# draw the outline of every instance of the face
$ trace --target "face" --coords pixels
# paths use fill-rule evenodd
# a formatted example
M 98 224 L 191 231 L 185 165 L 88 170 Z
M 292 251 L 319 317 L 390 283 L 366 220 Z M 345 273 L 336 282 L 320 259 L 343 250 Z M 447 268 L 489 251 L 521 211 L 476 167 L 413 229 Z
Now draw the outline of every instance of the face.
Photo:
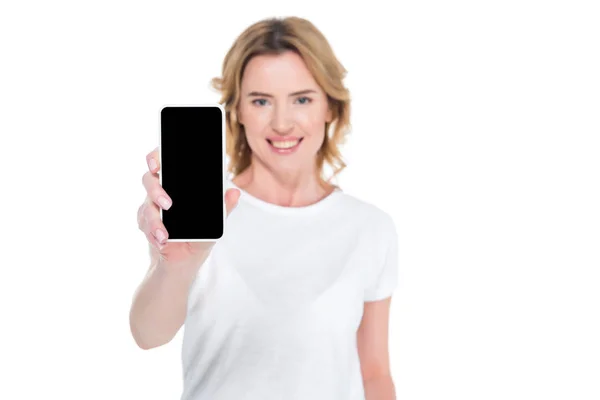
M 300 56 L 292 52 L 288 52 L 278 55 L 257 55 L 248 62 L 242 79 L 240 104 L 238 108 L 238 121 L 244 126 L 248 143 L 255 159 L 275 170 L 286 170 L 290 172 L 302 169 L 313 171 L 316 154 L 324 140 L 326 122 L 331 122 L 331 113 L 328 106 L 326 93 L 319 87 Z

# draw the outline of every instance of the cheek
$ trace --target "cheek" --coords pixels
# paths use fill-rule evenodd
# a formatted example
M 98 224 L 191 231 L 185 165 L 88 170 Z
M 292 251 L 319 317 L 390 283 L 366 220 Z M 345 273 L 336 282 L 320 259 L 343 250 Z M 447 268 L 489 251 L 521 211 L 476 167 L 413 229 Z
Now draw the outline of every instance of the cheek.
M 268 125 L 270 120 L 268 112 L 260 110 L 242 109 L 241 111 L 243 114 L 243 124 L 245 128 L 247 135 L 251 136 L 259 133 L 263 132 Z
M 316 135 L 324 133 L 324 127 L 326 120 L 326 115 L 318 112 L 313 112 L 311 113 L 298 113 L 296 117 L 296 121 L 299 126 L 304 130 L 312 135 Z

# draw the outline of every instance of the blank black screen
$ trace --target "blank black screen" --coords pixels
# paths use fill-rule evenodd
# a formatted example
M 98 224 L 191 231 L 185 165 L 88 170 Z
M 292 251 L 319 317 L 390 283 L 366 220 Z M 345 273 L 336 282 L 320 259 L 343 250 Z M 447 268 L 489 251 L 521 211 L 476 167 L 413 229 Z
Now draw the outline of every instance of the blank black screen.
M 218 239 L 223 235 L 224 227 L 223 151 L 223 119 L 222 110 L 216 106 L 165 106 L 161 111 L 160 144 L 161 163 L 160 168 L 162 186 L 172 200 L 172 207 L 167 210 L 162 210 L 162 219 L 170 239 L 186 240 L 205 239 Z

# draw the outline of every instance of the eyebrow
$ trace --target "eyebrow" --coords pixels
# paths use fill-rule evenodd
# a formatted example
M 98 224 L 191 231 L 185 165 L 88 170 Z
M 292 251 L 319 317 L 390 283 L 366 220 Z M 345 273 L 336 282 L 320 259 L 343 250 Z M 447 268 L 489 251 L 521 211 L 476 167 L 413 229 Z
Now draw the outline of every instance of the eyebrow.
M 265 93 L 254 91 L 253 91 L 248 94 L 248 97 L 257 96 L 273 98 L 273 95 Z M 293 96 L 310 93 L 316 93 L 316 91 L 311 89 L 307 89 L 305 90 L 299 91 L 289 94 L 290 97 Z

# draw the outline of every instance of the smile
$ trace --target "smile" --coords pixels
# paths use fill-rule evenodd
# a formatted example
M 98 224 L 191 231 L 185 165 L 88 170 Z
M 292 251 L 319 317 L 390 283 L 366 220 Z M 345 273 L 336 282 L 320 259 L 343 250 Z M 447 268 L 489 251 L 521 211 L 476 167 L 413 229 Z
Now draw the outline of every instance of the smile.
M 279 154 L 289 154 L 295 152 L 299 146 L 303 139 L 302 138 L 295 140 L 291 140 L 273 141 L 269 139 L 266 139 L 270 146 L 272 150 Z

